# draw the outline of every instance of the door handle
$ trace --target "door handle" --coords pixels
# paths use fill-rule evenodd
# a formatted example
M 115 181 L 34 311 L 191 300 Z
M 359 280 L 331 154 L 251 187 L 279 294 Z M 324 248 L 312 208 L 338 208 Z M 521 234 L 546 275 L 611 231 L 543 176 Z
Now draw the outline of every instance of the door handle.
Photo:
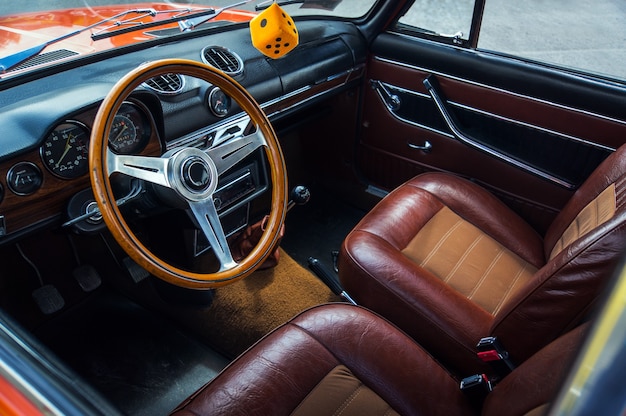
M 411 149 L 420 150 L 426 153 L 429 153 L 432 149 L 432 145 L 429 141 L 425 141 L 423 145 L 419 145 L 412 143 L 410 141 L 406 143 Z

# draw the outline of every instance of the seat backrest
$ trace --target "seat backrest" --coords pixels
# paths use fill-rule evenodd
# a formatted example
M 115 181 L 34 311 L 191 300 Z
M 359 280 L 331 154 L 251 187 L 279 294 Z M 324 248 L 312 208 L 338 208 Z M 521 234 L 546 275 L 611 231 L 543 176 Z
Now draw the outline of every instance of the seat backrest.
M 544 244 L 547 261 L 546 265 L 538 270 L 529 284 L 509 299 L 496 316 L 490 333 L 499 337 L 516 360 L 523 361 L 544 345 L 578 324 L 590 310 L 610 277 L 626 245 L 626 145 L 621 147 L 606 159 L 581 186 L 562 210 L 546 233 Z

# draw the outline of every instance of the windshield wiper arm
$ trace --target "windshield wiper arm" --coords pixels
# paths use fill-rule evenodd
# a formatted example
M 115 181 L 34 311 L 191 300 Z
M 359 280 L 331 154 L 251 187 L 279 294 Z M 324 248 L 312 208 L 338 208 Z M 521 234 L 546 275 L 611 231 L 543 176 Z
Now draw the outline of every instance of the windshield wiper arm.
M 162 11 L 156 13 L 169 13 L 178 11 L 180 14 L 171 18 L 146 23 L 139 21 L 137 17 L 114 25 L 118 27 L 124 24 L 134 25 L 125 28 L 113 31 L 108 31 L 111 27 L 103 29 L 103 32 L 91 35 L 93 41 L 116 36 L 122 34 L 178 22 L 181 31 L 187 31 L 192 29 L 201 24 L 213 19 L 225 10 L 248 3 L 255 0 L 245 0 L 217 9 L 211 8 L 203 9 L 196 13 L 189 13 L 192 9 L 181 9 L 169 11 Z
M 275 0 L 269 0 L 260 3 L 255 6 L 255 10 L 258 11 L 264 10 L 270 7 L 271 4 L 275 2 Z M 276 3 L 280 6 L 295 4 L 303 4 L 307 1 L 303 0 L 282 0 L 284 1 L 279 1 Z
M 198 17 L 191 17 L 183 20 L 179 20 L 178 24 L 181 31 L 189 31 L 202 24 L 214 18 L 225 10 L 243 5 L 254 0 L 244 0 L 237 3 L 232 4 L 213 11 L 213 14 L 209 16 L 204 16 L 198 15 Z
M 191 9 L 181 9 L 155 12 L 155 14 L 162 13 L 172 13 L 176 12 L 180 13 L 179 15 L 171 18 L 145 23 L 146 22 L 137 21 L 137 18 L 130 19 L 126 21 L 120 22 L 113 26 L 104 29 L 100 32 L 91 35 L 92 40 L 96 41 L 107 38 L 114 37 L 118 35 L 144 29 L 165 25 L 172 23 L 179 22 L 184 19 L 185 19 L 209 16 L 207 20 L 214 18 L 217 14 L 216 10 L 212 8 L 209 8 L 195 13 L 187 14 L 191 12 Z M 113 27 L 118 27 L 127 24 L 133 25 L 128 27 L 112 31 L 108 31 Z
M 132 14 L 155 15 L 156 11 L 153 9 L 134 9 L 125 11 L 108 18 L 106 18 L 93 24 L 77 30 L 47 41 L 41 44 L 4 57 L 0 59 L 0 72 L 4 72 L 21 63 L 39 54 L 42 50 L 48 46 L 79 34 L 83 32 L 94 28 L 107 22 Z

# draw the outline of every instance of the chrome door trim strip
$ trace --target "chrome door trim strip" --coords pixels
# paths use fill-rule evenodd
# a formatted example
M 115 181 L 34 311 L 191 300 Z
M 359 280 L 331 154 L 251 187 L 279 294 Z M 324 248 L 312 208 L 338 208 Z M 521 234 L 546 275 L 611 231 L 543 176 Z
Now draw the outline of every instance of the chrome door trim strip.
M 440 71 L 436 71 L 423 67 L 394 60 L 378 56 L 374 56 L 373 59 L 382 62 L 400 66 L 415 70 L 421 71 L 451 79 L 509 95 L 524 99 L 530 100 L 535 102 L 549 105 L 558 108 L 594 117 L 624 125 L 626 126 L 626 120 L 622 120 L 592 112 L 587 110 L 584 110 L 542 99 L 535 97 L 513 92 L 508 90 L 469 80 L 448 74 Z
M 534 129 L 546 133 L 550 134 L 572 141 L 612 152 L 616 150 L 615 148 L 583 139 L 579 137 L 570 135 L 535 125 L 506 117 L 470 106 L 452 101 L 446 101 L 449 105 L 486 116 L 528 128 Z M 394 89 L 404 93 L 433 101 L 430 95 L 415 91 L 377 80 L 386 87 Z M 425 128 L 445 135 L 449 137 L 455 137 L 448 133 L 444 133 L 432 128 L 429 128 L 418 123 L 412 122 L 401 117 L 395 114 L 386 106 L 385 106 L 396 118 L 411 124 Z
M 383 105 L 387 110 L 395 119 L 413 126 L 418 127 L 431 132 L 447 137 L 451 139 L 457 139 L 452 133 L 442 131 L 437 129 L 405 118 L 400 116 L 390 109 L 386 103 L 385 99 L 377 89 L 373 89 L 375 90 Z M 392 85 L 381 81 L 377 81 L 379 82 L 387 87 L 391 87 L 406 93 L 414 95 L 431 100 L 433 99 L 428 95 L 398 87 Z
M 570 135 L 528 123 L 502 116 L 486 111 L 452 101 L 446 101 L 449 105 L 469 111 L 504 121 L 521 126 L 537 130 L 546 133 L 558 136 L 565 139 L 598 148 L 609 151 L 615 151 L 616 149 L 612 147 L 582 139 L 576 136 Z
M 568 189 L 575 189 L 575 185 L 561 179 L 513 158 L 501 153 L 497 152 L 490 148 L 465 135 L 457 125 L 451 114 L 448 111 L 443 100 L 428 83 L 428 79 L 424 81 L 434 102 L 443 118 L 450 129 L 458 140 L 491 156 L 537 176 L 543 178 Z

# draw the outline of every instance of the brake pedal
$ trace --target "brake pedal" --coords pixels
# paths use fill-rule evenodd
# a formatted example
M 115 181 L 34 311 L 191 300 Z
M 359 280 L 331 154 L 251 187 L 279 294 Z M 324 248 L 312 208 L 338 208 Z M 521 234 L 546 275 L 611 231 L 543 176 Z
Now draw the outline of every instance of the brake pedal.
M 96 270 L 93 266 L 89 265 L 80 265 L 73 270 L 73 275 L 76 280 L 83 291 L 90 292 L 96 289 L 100 286 L 102 282 L 101 278 Z
M 42 313 L 49 315 L 59 311 L 65 306 L 65 302 L 59 291 L 52 285 L 44 285 L 33 291 L 32 296 Z
M 129 257 L 125 257 L 123 260 L 123 263 L 126 269 L 135 283 L 139 283 L 150 275 L 150 273 L 139 265 L 133 260 Z

